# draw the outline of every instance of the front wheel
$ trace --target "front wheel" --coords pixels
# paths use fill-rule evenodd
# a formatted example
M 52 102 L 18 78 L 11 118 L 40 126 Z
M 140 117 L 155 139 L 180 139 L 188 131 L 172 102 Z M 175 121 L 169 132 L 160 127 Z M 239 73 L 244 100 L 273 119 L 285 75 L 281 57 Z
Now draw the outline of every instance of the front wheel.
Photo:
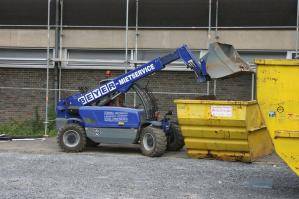
M 80 152 L 84 150 L 86 146 L 86 134 L 84 128 L 77 124 L 68 124 L 62 128 L 59 132 L 57 138 L 58 145 L 60 146 L 63 151 L 68 152 Z
M 166 149 L 167 145 L 167 139 L 165 134 L 162 129 L 156 128 L 149 126 L 144 128 L 143 127 L 140 138 L 141 150 L 143 154 L 143 155 L 151 157 L 158 157 L 163 155 Z

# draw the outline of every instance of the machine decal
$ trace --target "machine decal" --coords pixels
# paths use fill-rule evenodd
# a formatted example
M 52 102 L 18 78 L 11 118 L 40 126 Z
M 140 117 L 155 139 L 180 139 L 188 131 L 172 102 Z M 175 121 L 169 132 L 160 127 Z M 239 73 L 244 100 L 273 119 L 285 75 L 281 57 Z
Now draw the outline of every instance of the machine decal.
M 135 79 L 152 71 L 155 70 L 154 64 L 151 64 L 147 66 L 130 74 L 129 74 L 126 76 L 122 78 L 118 81 L 120 85 L 122 85 Z
M 110 81 L 99 88 L 97 88 L 87 93 L 79 98 L 78 97 L 78 101 L 84 105 L 92 101 L 97 99 L 103 95 L 104 95 L 116 89 L 116 87 L 114 81 Z
M 104 114 L 104 121 L 107 122 L 128 122 L 128 112 L 119 112 L 105 111 Z

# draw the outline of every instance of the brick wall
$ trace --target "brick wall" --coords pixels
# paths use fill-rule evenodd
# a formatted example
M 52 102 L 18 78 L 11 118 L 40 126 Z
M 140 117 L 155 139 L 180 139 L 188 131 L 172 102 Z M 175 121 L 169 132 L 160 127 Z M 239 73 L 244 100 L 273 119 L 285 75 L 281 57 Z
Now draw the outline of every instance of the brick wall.
M 1 98 L 0 103 L 0 123 L 7 122 L 11 120 L 24 120 L 32 117 L 36 108 L 38 108 L 39 112 L 43 115 L 45 108 L 45 90 L 39 89 L 46 87 L 46 69 L 22 69 L 0 68 L 0 87 L 37 88 L 34 90 L 29 90 L 0 88 L 0 94 Z M 178 72 L 162 71 L 138 81 L 142 86 L 147 85 L 150 90 L 154 92 L 160 92 L 155 94 L 159 108 L 162 113 L 170 109 L 175 111 L 174 99 L 193 98 L 197 95 L 185 95 L 173 94 L 176 93 L 206 93 L 206 83 L 196 83 L 195 77 L 192 72 Z M 217 80 L 217 99 L 234 100 L 250 100 L 251 96 L 251 75 L 243 75 L 241 76 L 224 80 Z M 80 86 L 87 86 L 91 88 L 95 86 L 99 80 L 104 79 L 104 70 L 62 70 L 62 89 L 75 90 Z M 54 88 L 54 81 L 53 71 L 50 71 L 50 82 L 49 87 Z M 49 96 L 50 105 L 54 100 L 54 91 L 49 91 L 50 97 Z M 62 91 L 62 96 L 65 97 L 71 95 L 74 91 Z M 114 77 L 115 76 L 122 74 L 122 71 L 112 71 Z M 210 88 L 212 94 L 213 84 L 211 83 Z
M 32 118 L 36 108 L 37 108 L 41 115 L 43 114 L 45 109 L 45 97 L 46 91 L 41 89 L 46 87 L 46 69 L 22 69 L 0 68 L 0 87 L 7 87 L 9 88 L 0 88 L 0 122 L 2 123 L 7 122 L 13 120 L 24 120 Z M 53 88 L 53 73 L 51 73 L 50 78 L 50 88 Z M 33 89 L 21 89 L 19 88 L 35 88 Z M 50 91 L 50 95 L 53 96 L 53 91 Z M 17 88 L 19 89 L 11 89 L 10 87 Z M 53 102 L 53 98 L 50 98 L 50 101 Z

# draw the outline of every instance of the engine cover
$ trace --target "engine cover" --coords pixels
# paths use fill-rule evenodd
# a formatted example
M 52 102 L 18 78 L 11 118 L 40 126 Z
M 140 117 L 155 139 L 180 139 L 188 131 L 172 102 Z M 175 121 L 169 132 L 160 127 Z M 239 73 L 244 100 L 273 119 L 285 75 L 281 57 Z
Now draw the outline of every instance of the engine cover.
M 139 128 L 143 121 L 144 115 L 144 111 L 141 109 L 126 108 L 122 107 L 102 106 L 98 107 L 94 106 L 79 107 L 79 114 L 83 121 L 87 136 L 89 138 L 93 141 L 99 143 L 115 143 L 128 144 L 136 142 L 137 137 Z
M 144 116 L 144 111 L 141 109 L 137 109 L 121 107 L 103 106 L 98 107 L 96 106 L 84 106 L 79 108 L 79 114 L 82 119 L 84 122 L 84 126 L 90 128 L 133 128 L 138 129 L 140 126 L 143 120 Z

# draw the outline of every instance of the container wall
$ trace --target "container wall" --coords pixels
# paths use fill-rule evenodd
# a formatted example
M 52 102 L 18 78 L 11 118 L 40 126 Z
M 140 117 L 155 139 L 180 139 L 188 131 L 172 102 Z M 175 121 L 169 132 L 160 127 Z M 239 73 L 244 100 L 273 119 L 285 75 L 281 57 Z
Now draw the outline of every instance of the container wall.
M 299 99 L 299 86 L 298 82 L 299 72 L 299 60 L 257 60 L 258 67 L 257 68 L 257 96 L 259 105 L 274 144 L 276 151 L 281 158 L 294 170 L 297 175 L 299 175 Z
M 272 144 L 259 111 L 259 109 L 256 101 L 245 102 L 239 101 L 220 101 L 198 100 L 176 100 L 178 116 L 178 119 L 188 152 L 188 155 L 192 157 L 199 158 L 210 157 L 223 160 L 251 162 L 258 158 L 271 153 L 273 148 Z

